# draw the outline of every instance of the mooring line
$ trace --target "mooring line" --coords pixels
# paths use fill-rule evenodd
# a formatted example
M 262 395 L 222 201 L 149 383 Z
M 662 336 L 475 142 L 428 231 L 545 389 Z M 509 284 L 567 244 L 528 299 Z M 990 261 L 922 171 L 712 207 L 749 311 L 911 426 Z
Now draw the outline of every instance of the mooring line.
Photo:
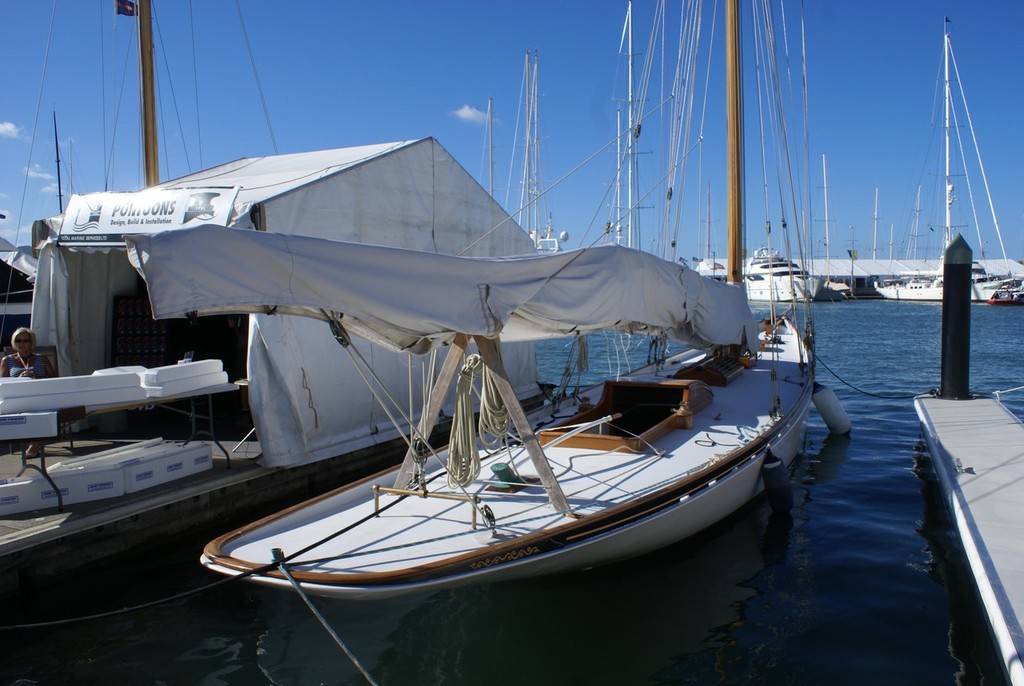
M 822 365 L 828 371 L 839 381 L 855 391 L 864 395 L 881 399 L 912 399 L 923 393 L 918 393 L 907 395 L 885 395 L 872 393 L 858 388 L 843 379 L 834 371 L 815 353 L 814 356 L 816 361 Z
M 199 594 L 228 583 L 239 581 L 250 576 L 260 575 L 277 567 L 274 562 L 266 565 L 234 575 L 194 589 L 170 596 L 137 605 L 89 615 L 50 621 L 25 624 L 5 625 L 0 625 L 0 632 L 15 630 L 23 630 L 49 628 L 123 615 L 177 601 Z
M 377 683 L 349 649 L 306 595 L 297 581 L 293 578 L 286 565 L 283 551 L 279 548 L 273 548 L 272 556 L 279 569 L 292 585 L 298 594 L 316 618 L 348 657 L 353 664 L 362 674 L 369 684 L 377 686 Z

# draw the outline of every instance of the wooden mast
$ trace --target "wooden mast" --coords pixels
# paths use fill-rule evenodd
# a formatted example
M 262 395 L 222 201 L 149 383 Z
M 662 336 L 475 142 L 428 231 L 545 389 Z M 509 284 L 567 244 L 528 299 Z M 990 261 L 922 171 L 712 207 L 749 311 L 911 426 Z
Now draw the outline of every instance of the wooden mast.
M 726 0 L 726 44 L 728 161 L 728 283 L 742 283 L 742 258 L 744 223 L 743 192 L 743 114 L 740 43 L 739 0 Z
M 148 188 L 159 183 L 159 169 L 155 105 L 154 64 L 150 0 L 138 0 L 139 14 L 138 20 L 139 32 L 139 57 L 140 69 L 143 140 L 145 183 Z

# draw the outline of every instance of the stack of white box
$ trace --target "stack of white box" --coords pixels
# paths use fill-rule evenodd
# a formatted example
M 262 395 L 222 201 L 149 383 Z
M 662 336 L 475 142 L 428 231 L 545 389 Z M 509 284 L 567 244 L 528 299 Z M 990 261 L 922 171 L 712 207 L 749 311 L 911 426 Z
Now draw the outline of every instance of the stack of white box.
M 156 438 L 77 458 L 68 459 L 50 466 L 47 472 L 60 490 L 65 505 L 121 496 L 126 493 L 134 493 L 213 468 L 211 446 L 203 442 L 180 443 Z M 57 498 L 52 486 L 40 473 L 0 480 L 0 516 L 38 509 L 57 507 Z
M 67 472 L 59 475 L 51 473 L 51 477 L 59 490 L 64 505 L 80 503 L 121 496 L 125 493 L 124 470 L 117 466 L 108 465 L 96 469 Z M 58 503 L 57 494 L 51 484 L 39 473 L 0 480 L 0 516 L 34 510 L 56 507 Z
M 159 438 L 139 443 L 129 444 L 121 448 L 69 460 L 56 464 L 49 472 L 56 478 L 62 474 L 115 466 L 122 469 L 125 493 L 133 493 L 207 470 L 212 469 L 212 450 L 209 444 L 202 442 L 183 443 L 175 441 L 167 441 Z

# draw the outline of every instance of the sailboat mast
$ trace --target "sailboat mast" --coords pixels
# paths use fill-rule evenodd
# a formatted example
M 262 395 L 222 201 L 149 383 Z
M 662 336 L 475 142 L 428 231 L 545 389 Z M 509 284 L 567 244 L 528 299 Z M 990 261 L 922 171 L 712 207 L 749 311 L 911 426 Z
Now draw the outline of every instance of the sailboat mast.
M 636 238 L 634 222 L 634 186 L 636 182 L 635 129 L 636 125 L 635 116 L 633 33 L 632 10 L 632 0 L 629 0 L 627 10 L 628 42 L 627 46 L 628 76 L 627 126 L 628 126 L 626 157 L 628 166 L 627 179 L 627 247 L 639 247 L 639 241 L 634 242 Z
M 57 126 L 56 114 L 54 110 L 53 114 L 54 134 L 56 157 L 57 187 L 58 192 L 59 212 L 63 214 L 63 198 L 61 177 L 59 140 Z
M 727 0 L 725 5 L 726 17 L 727 120 L 728 142 L 727 151 L 728 167 L 728 283 L 742 283 L 742 255 L 744 220 L 743 195 L 743 137 L 740 46 L 739 0 Z
M 949 21 L 946 17 L 946 29 L 944 33 L 944 121 L 945 143 L 945 171 L 946 193 L 945 220 L 945 237 L 944 250 L 951 240 L 951 208 L 954 198 L 954 188 L 951 182 L 950 163 L 950 117 L 951 97 L 949 73 L 949 57 L 950 49 L 948 29 Z
M 711 197 L 711 185 L 709 182 L 707 192 L 706 217 L 706 240 L 705 261 L 706 263 L 711 262 L 712 273 L 714 274 L 714 269 L 713 258 L 711 252 Z
M 823 184 L 825 223 L 825 249 L 826 271 L 826 279 L 831 281 L 830 262 L 830 234 L 827 173 L 826 155 L 822 153 Z
M 493 153 L 494 149 L 493 144 L 493 98 L 489 97 L 488 100 L 487 119 L 488 139 L 488 190 L 490 195 L 494 197 L 494 162 Z
M 872 255 L 872 259 L 877 259 L 877 241 L 878 219 L 878 208 L 879 190 L 876 185 L 875 194 L 875 199 L 873 221 L 873 234 Z
M 154 74 L 154 63 L 150 0 L 138 0 L 139 14 L 139 51 L 140 71 L 145 182 L 147 187 L 159 184 L 159 169 L 156 122 Z

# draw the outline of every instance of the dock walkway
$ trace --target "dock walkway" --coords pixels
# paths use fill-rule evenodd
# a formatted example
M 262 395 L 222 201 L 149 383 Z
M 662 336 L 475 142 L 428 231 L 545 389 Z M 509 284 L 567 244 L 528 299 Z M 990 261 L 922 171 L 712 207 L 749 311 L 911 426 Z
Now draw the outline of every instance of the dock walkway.
M 1024 685 L 1024 632 L 1021 622 L 1024 612 L 1024 511 L 1021 504 L 1024 493 L 1024 424 L 999 401 L 992 398 L 953 400 L 921 395 L 915 401 L 923 432 L 952 522 L 961 542 L 1009 682 L 1016 685 Z
M 0 596 L 45 587 L 81 570 L 100 568 L 120 556 L 138 554 L 201 530 L 234 522 L 243 523 L 380 470 L 400 460 L 404 452 L 403 444 L 379 445 L 331 459 L 285 469 L 260 466 L 261 449 L 250 433 L 251 420 L 246 415 L 235 420 L 218 420 L 217 437 L 224 448 L 231 452 L 230 463 L 212 442 L 213 468 L 141 491 L 107 499 L 64 505 L 63 512 L 54 507 L 0 517 Z M 188 436 L 187 422 L 142 422 L 134 415 L 129 430 L 108 436 L 92 430 L 75 435 L 72 441 L 54 442 L 46 446 L 47 466 L 72 456 L 79 457 L 124 443 L 160 436 L 167 440 L 184 441 Z M 0 451 L 0 479 L 17 475 L 22 466 L 20 452 Z

